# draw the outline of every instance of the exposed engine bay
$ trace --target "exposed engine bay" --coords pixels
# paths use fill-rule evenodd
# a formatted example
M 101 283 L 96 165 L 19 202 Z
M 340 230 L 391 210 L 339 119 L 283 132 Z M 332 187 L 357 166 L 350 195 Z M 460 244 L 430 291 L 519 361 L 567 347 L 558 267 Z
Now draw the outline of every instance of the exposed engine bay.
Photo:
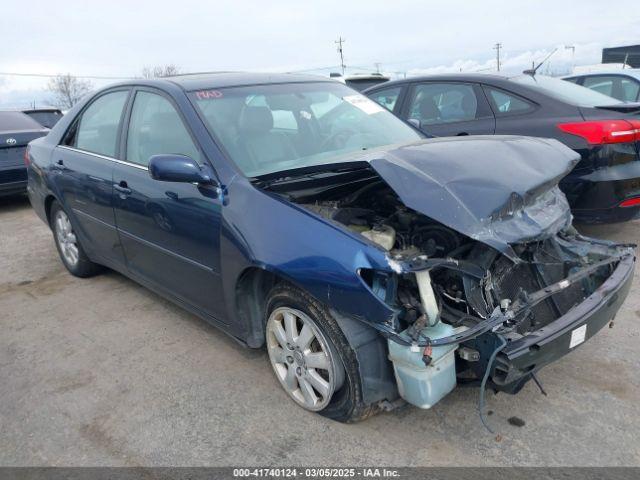
M 488 358 L 497 345 L 496 333 L 509 342 L 516 341 L 550 324 L 587 298 L 611 275 L 621 257 L 629 254 L 630 248 L 582 237 L 571 227 L 539 239 L 511 246 L 517 257 L 516 261 L 483 242 L 471 238 L 405 206 L 393 189 L 372 171 L 341 182 L 315 181 L 309 178 L 274 184 L 268 188 L 322 217 L 367 239 L 386 251 L 392 273 L 362 269 L 359 273 L 373 293 L 397 312 L 393 325 L 385 325 L 383 333 L 393 342 L 406 347 L 419 348 L 425 365 L 433 361 L 438 348 L 452 347 L 458 351 L 455 368 L 458 375 L 466 375 L 479 380 L 485 372 Z M 497 387 L 513 393 L 525 383 L 514 384 L 514 372 L 500 372 L 499 358 L 491 379 Z
M 393 191 L 383 182 L 374 182 L 340 199 L 325 200 L 302 204 L 307 208 L 358 233 L 388 251 L 390 260 L 416 268 L 415 272 L 398 274 L 395 285 L 380 285 L 372 273 L 362 272 L 365 279 L 376 293 L 400 308 L 399 327 L 411 327 L 426 311 L 421 298 L 419 281 L 416 275 L 421 261 L 439 258 L 448 260 L 447 266 L 431 268 L 430 282 L 435 294 L 440 320 L 455 326 L 488 318 L 496 308 L 506 309 L 516 300 L 561 280 L 584 267 L 608 258 L 608 249 L 603 246 L 596 247 L 588 242 L 580 241 L 578 234 L 572 231 L 542 241 L 519 245 L 514 248 L 522 261 L 516 264 L 490 247 L 469 238 L 404 206 Z M 615 263 L 599 267 L 593 275 L 564 289 L 561 293 L 538 304 L 514 324 L 511 335 L 524 335 L 544 326 L 565 313 L 601 285 L 615 267 Z M 483 278 L 477 278 L 449 266 L 467 262 L 485 273 Z M 423 320 L 426 326 L 435 324 L 438 319 L 428 318 Z M 396 291 L 390 295 L 389 288 Z

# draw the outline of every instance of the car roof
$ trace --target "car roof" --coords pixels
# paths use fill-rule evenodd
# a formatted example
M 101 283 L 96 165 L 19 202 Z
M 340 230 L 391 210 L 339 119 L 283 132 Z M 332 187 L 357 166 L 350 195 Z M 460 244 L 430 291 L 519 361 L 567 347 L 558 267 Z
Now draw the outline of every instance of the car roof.
M 407 78 L 389 81 L 369 88 L 365 92 L 371 91 L 379 89 L 388 88 L 393 85 L 425 81 L 446 81 L 469 82 L 484 82 L 502 84 L 509 81 L 510 78 L 518 77 L 524 74 L 506 75 L 495 73 L 444 73 L 440 74 L 435 74 L 412 76 Z
M 24 113 L 29 113 L 48 112 L 58 112 L 62 113 L 60 109 L 55 107 L 41 107 L 43 108 L 37 107 L 39 108 L 33 108 L 21 109 L 20 111 Z
M 294 83 L 309 82 L 336 82 L 331 78 L 312 75 L 308 75 L 284 73 L 259 73 L 237 72 L 210 72 L 205 73 L 201 73 L 171 76 L 163 78 L 162 80 L 174 83 L 188 91 L 204 89 L 265 84 Z
M 9 111 L 14 112 L 28 113 L 37 112 L 51 112 L 53 111 L 58 112 L 62 111 L 57 107 L 51 107 L 40 107 L 32 108 L 30 107 L 26 108 L 12 107 L 4 108 L 0 108 L 0 111 L 5 111 L 5 112 Z
M 369 80 L 377 80 L 384 79 L 388 80 L 391 78 L 381 73 L 355 73 L 357 74 L 348 75 L 343 77 L 346 81 Z
M 507 80 L 511 77 L 518 76 L 521 74 L 509 76 L 495 73 L 442 73 L 440 74 L 435 74 L 412 76 L 405 79 L 397 80 L 394 82 L 410 82 L 430 80 L 450 80 L 474 82 L 492 80 Z

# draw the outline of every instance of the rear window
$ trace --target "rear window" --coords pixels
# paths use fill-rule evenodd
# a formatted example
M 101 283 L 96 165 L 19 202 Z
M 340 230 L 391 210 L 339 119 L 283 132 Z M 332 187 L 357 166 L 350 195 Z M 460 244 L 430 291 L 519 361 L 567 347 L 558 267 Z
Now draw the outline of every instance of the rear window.
M 10 132 L 23 131 L 42 130 L 43 126 L 23 113 L 22 112 L 4 111 L 0 111 L 0 132 Z
M 619 100 L 584 87 L 556 78 L 539 75 L 521 75 L 521 76 L 510 78 L 509 80 L 529 87 L 557 100 L 579 107 L 588 107 L 609 106 L 621 103 Z
M 364 91 L 364 90 L 385 82 L 388 80 L 386 79 L 377 79 L 349 79 L 345 80 L 346 85 L 358 91 Z
M 62 113 L 59 111 L 30 111 L 24 113 L 42 125 L 48 128 L 52 128 L 62 117 Z

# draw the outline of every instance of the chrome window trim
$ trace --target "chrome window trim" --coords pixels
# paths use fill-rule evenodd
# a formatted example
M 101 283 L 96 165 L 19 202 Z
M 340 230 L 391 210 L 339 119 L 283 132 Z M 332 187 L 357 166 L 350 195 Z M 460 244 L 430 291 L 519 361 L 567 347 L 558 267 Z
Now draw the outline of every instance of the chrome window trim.
M 148 167 L 130 162 L 99 154 L 87 151 L 64 145 L 58 145 L 59 148 L 75 152 L 89 155 L 111 161 L 112 162 L 132 167 L 143 170 L 148 171 Z

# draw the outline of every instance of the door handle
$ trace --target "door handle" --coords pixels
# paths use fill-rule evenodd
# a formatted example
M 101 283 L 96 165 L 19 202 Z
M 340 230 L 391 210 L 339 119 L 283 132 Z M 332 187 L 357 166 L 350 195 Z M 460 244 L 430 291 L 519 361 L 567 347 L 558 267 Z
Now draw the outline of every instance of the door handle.
M 52 165 L 52 168 L 56 170 L 62 171 L 67 169 L 64 165 L 64 163 L 62 159 L 60 159 Z
M 114 190 L 115 190 L 121 194 L 121 198 L 132 193 L 132 191 L 128 186 L 127 182 L 123 180 L 118 183 L 113 185 Z

